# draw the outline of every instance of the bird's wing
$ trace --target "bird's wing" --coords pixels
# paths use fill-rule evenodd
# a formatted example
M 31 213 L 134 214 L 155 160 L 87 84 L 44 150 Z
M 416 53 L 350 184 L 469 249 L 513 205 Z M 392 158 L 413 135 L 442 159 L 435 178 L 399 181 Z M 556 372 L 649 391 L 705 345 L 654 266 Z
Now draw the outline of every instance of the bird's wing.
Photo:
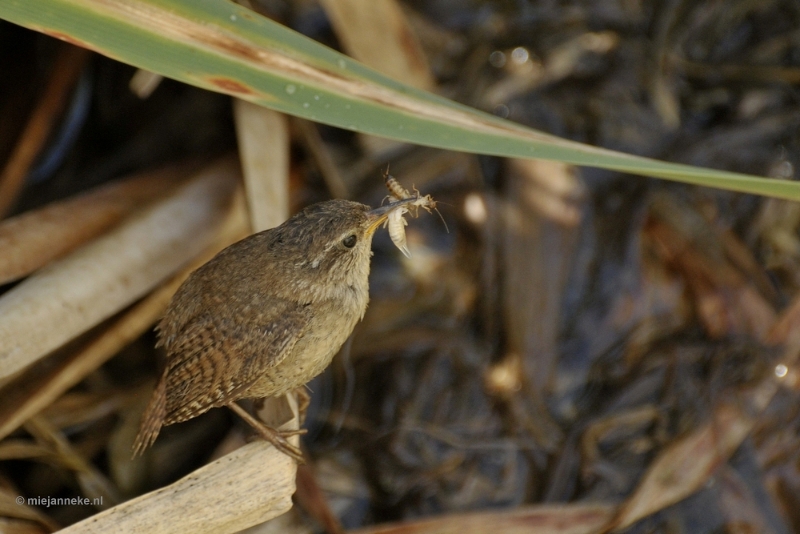
M 249 306 L 232 319 L 222 320 L 215 316 L 205 315 L 195 318 L 167 345 L 168 363 L 166 374 L 166 424 L 183 421 L 214 407 L 222 406 L 238 398 L 262 375 L 285 359 L 303 333 L 310 319 L 310 313 L 305 305 L 274 298 L 269 304 L 268 314 Z

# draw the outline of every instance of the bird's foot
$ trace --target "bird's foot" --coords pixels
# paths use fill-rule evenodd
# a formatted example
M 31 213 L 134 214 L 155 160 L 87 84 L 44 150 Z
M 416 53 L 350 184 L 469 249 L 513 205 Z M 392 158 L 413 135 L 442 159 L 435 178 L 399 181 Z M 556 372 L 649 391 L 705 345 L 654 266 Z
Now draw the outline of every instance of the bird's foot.
M 303 454 L 301 450 L 290 443 L 287 439 L 292 436 L 304 434 L 308 431 L 306 429 L 284 430 L 277 430 L 258 420 L 240 406 L 235 402 L 231 402 L 228 406 L 255 430 L 258 435 L 271 444 L 277 449 L 292 458 L 299 464 L 304 464 L 305 462 Z
M 266 425 L 262 424 L 257 427 L 253 427 L 259 435 L 261 437 L 273 445 L 277 449 L 294 459 L 299 464 L 305 464 L 305 460 L 301 450 L 290 443 L 286 438 L 296 435 L 306 434 L 307 430 L 303 429 L 280 431 Z

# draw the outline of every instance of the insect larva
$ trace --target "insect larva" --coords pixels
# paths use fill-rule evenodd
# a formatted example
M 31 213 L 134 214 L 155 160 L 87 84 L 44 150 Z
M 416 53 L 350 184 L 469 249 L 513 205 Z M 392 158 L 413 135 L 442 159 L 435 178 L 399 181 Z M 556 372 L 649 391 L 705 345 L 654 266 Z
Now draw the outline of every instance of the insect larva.
M 406 242 L 405 227 L 407 223 L 403 216 L 408 210 L 404 207 L 400 207 L 390 213 L 387 219 L 388 230 L 390 238 L 397 247 L 405 256 L 410 258 L 411 255 Z

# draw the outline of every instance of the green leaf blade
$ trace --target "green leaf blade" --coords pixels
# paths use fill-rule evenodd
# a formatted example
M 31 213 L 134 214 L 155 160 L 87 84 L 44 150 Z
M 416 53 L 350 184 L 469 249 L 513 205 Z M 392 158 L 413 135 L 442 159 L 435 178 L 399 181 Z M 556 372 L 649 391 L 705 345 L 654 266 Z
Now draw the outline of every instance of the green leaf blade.
M 120 61 L 210 90 L 225 93 L 292 115 L 338 127 L 408 142 L 453 150 L 509 157 L 549 159 L 693 184 L 800 201 L 800 183 L 663 162 L 581 144 L 539 132 L 396 82 L 341 54 L 234 3 L 223 0 L 45 0 L 7 0 L 0 4 L 0 18 L 79 44 Z

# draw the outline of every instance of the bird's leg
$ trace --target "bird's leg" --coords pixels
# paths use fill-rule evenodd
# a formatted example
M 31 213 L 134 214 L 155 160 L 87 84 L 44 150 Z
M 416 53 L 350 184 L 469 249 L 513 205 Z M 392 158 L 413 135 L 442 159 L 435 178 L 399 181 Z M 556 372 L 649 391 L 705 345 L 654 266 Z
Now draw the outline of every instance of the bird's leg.
M 300 464 L 306 463 L 301 450 L 288 442 L 287 438 L 291 436 L 303 434 L 307 433 L 306 429 L 301 429 L 285 431 L 279 431 L 258 420 L 240 406 L 235 402 L 230 402 L 227 406 L 235 413 L 251 426 L 262 438 L 272 444 L 277 449 L 292 458 Z
M 294 393 L 297 401 L 299 417 L 301 422 L 305 420 L 307 409 L 311 402 L 311 398 L 305 385 L 295 389 Z

